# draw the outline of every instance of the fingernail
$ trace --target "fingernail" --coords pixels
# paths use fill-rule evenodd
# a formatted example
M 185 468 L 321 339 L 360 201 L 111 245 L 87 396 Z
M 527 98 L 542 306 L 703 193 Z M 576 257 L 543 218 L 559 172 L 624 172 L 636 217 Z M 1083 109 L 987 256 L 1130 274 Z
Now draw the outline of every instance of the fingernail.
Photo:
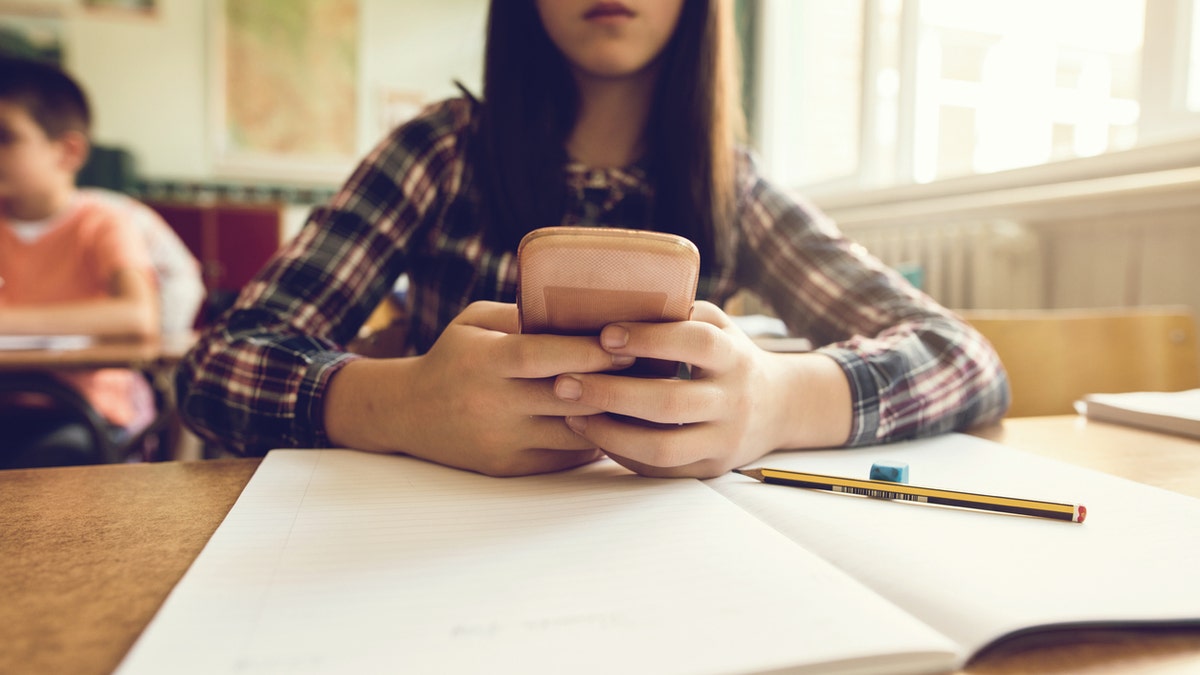
M 583 416 L 567 416 L 565 419 L 567 426 L 573 431 L 580 434 L 584 433 L 587 427 L 587 418 Z
M 574 401 L 580 398 L 582 391 L 582 384 L 578 379 L 567 376 L 560 376 L 555 384 L 554 391 L 557 397 L 561 399 Z
M 628 341 L 629 335 L 628 330 L 621 326 L 613 325 L 605 327 L 601 334 L 601 343 L 604 348 L 609 349 L 617 349 L 625 347 Z
M 616 367 L 624 367 L 632 365 L 636 361 L 635 357 L 627 355 L 612 355 L 612 364 Z

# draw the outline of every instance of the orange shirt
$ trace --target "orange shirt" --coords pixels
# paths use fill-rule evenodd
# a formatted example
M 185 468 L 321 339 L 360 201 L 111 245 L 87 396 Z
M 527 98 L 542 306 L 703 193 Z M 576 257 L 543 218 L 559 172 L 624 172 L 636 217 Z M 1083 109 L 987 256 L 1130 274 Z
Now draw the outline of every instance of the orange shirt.
M 55 217 L 31 240 L 20 237 L 6 218 L 0 217 L 0 309 L 6 306 L 37 306 L 107 298 L 113 277 L 119 270 L 127 268 L 142 269 L 152 276 L 153 270 L 145 242 L 133 227 L 119 218 L 119 212 L 93 198 L 79 194 L 65 212 Z M 62 378 L 78 390 L 109 421 L 120 426 L 130 426 L 147 420 L 146 399 L 148 388 L 144 379 L 129 369 L 105 369 L 93 371 L 61 374 Z

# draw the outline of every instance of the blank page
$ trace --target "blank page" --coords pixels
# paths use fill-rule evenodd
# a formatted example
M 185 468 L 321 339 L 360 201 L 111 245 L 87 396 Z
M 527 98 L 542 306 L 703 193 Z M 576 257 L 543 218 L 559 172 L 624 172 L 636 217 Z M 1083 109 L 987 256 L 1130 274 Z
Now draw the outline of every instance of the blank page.
M 957 641 L 969 655 L 1001 635 L 1043 625 L 1129 624 L 1163 622 L 1189 624 L 1200 622 L 1200 500 L 1034 455 L 968 435 L 949 434 L 927 439 L 851 450 L 776 453 L 763 458 L 754 465 L 818 473 L 866 478 L 873 462 L 908 463 L 912 485 L 1085 505 L 1088 515 L 1083 523 L 891 501 L 764 484 L 734 474 L 708 483 L 729 498 Z
M 698 480 L 645 480 L 607 461 L 567 473 L 512 479 L 489 478 L 408 458 L 335 450 L 271 451 L 223 523 L 122 664 L 121 673 L 324 673 L 371 672 L 673 673 L 752 672 L 807 665 L 827 673 L 836 662 L 855 672 L 945 669 L 954 661 L 949 641 L 731 504 Z

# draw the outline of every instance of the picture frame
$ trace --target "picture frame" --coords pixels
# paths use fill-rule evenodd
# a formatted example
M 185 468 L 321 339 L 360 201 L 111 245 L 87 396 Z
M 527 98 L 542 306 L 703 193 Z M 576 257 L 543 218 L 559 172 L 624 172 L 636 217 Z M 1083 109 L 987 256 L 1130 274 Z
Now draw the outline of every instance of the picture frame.
M 89 13 L 102 14 L 135 18 L 156 18 L 159 11 L 159 0 L 81 0 L 82 8 Z
M 61 10 L 53 6 L 35 5 L 29 2 L 0 2 L 0 55 L 34 59 L 61 66 L 64 62 L 66 52 L 64 18 Z
M 214 0 L 209 3 L 209 68 L 210 141 L 214 173 L 221 178 L 271 180 L 318 184 L 340 184 L 349 174 L 358 156 L 359 80 L 359 0 L 291 0 L 286 3 L 249 3 L 236 0 Z

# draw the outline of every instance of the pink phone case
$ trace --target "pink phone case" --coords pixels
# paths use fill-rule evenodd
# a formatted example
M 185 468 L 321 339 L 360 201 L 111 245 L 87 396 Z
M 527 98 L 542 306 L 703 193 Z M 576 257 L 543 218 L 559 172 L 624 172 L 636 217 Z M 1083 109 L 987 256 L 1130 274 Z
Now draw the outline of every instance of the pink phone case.
M 699 252 L 691 241 L 677 235 L 646 231 L 607 228 L 552 227 L 535 230 L 525 236 L 518 249 L 520 289 L 518 299 L 522 332 L 585 335 L 597 334 L 604 325 L 618 321 L 677 321 L 690 319 L 699 275 Z
M 535 230 L 525 236 L 518 248 L 519 289 L 518 300 L 521 332 L 572 335 L 597 335 L 606 324 L 621 321 L 655 322 L 687 320 L 691 317 L 699 273 L 699 253 L 693 242 L 677 235 L 647 231 L 605 228 L 552 227 Z M 640 358 L 635 365 L 619 372 L 627 375 L 645 377 L 673 377 L 687 372 L 676 362 Z

